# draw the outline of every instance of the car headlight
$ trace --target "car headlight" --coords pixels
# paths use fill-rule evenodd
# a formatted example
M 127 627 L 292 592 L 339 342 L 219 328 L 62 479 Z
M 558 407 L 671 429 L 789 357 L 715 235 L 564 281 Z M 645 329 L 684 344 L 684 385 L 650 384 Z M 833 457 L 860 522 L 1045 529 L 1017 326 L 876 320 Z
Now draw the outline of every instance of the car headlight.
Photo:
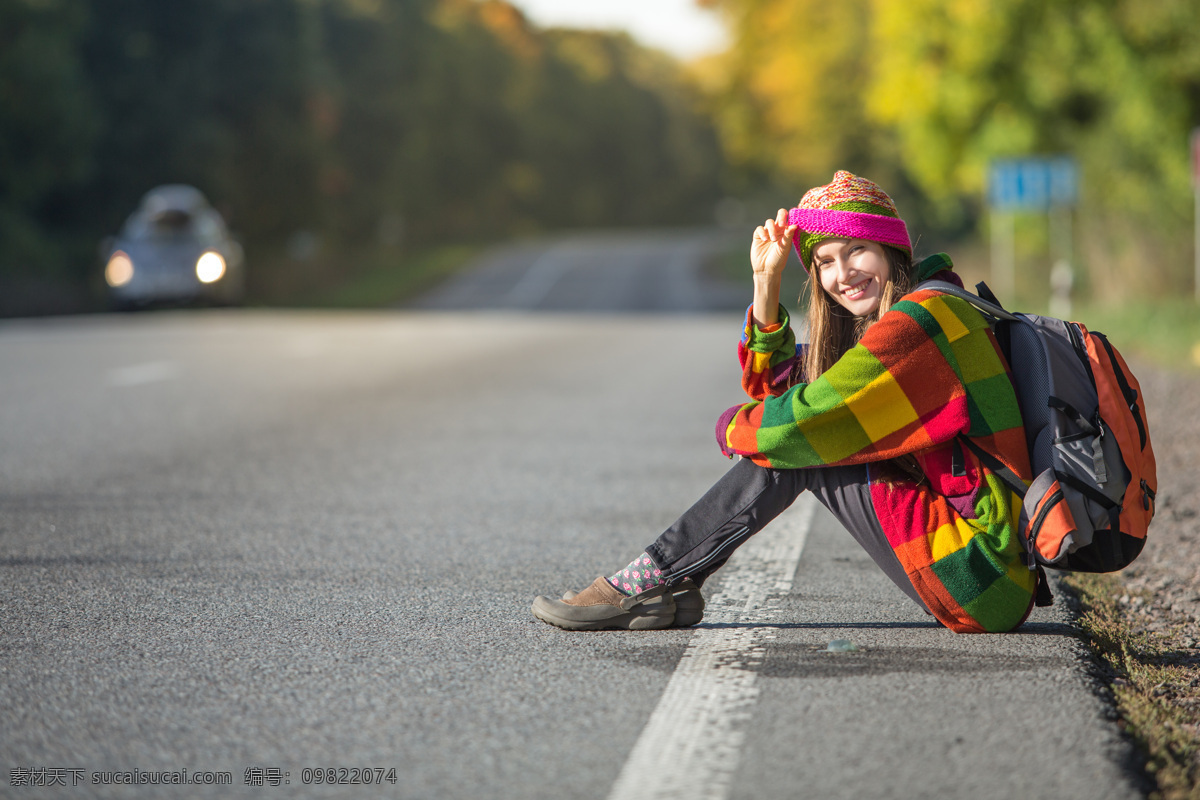
M 105 269 L 105 278 L 108 285 L 114 288 L 124 286 L 132 280 L 134 273 L 134 266 L 132 261 L 126 253 L 118 250 L 110 256 Z
M 221 279 L 226 271 L 225 259 L 217 252 L 209 251 L 201 255 L 196 264 L 196 276 L 202 283 L 211 284 Z

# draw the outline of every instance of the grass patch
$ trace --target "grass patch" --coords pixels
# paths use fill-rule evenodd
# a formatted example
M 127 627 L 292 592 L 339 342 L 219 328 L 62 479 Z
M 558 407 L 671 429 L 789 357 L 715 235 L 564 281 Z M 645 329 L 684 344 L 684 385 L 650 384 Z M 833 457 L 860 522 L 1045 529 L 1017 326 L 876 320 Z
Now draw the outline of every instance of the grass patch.
M 395 307 L 413 299 L 465 267 L 485 248 L 484 244 L 456 244 L 407 250 L 396 248 L 370 247 L 330 247 L 311 258 L 299 260 L 290 257 L 281 249 L 256 254 L 248 274 L 248 293 L 251 304 L 266 307 L 337 309 L 373 309 Z
M 363 256 L 353 277 L 312 297 L 305 305 L 324 308 L 379 308 L 395 306 L 410 300 L 465 267 L 481 249 L 478 245 L 454 244 L 400 254 L 375 252 Z
M 1152 302 L 1143 301 L 1131 302 L 1118 307 L 1082 306 L 1073 310 L 1070 317 L 1107 335 L 1122 352 L 1134 353 L 1161 366 L 1174 369 L 1200 370 L 1200 308 L 1190 299 L 1168 299 Z
M 1194 800 L 1200 797 L 1200 726 L 1188 711 L 1200 696 L 1200 681 L 1195 664 L 1173 647 L 1169 636 L 1151 635 L 1136 628 L 1123 606 L 1131 599 L 1115 576 L 1072 573 L 1062 579 L 1076 595 L 1081 606 L 1080 623 L 1114 696 L 1121 725 L 1147 757 L 1146 770 L 1158 788 L 1149 797 L 1161 800 Z

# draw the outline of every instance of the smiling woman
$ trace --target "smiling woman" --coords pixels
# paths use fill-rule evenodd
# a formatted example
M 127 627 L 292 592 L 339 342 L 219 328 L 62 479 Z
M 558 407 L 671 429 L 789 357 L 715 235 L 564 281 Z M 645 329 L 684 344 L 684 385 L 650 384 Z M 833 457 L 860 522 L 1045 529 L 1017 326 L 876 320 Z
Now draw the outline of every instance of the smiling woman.
M 813 249 L 814 266 L 823 289 L 840 305 L 856 317 L 863 317 L 878 307 L 882 299 L 882 293 L 890 277 L 890 267 L 882 244 L 868 240 L 839 238 L 827 240 Z
M 896 587 L 954 632 L 1003 632 L 1019 627 L 1033 607 L 1037 576 L 1023 565 L 1013 492 L 974 454 L 981 451 L 1028 482 L 1032 477 L 1017 397 L 992 330 L 976 308 L 952 295 L 918 286 L 933 277 L 961 286 L 948 257 L 939 253 L 914 263 L 908 230 L 890 197 L 870 180 L 839 170 L 829 184 L 809 190 L 793 210 L 781 209 L 754 231 L 750 252 L 754 293 L 738 350 L 748 402 L 728 409 L 718 419 L 715 436 L 724 454 L 741 460 L 627 567 L 577 593 L 535 599 L 532 611 L 542 621 L 570 630 L 684 628 L 702 620 L 705 606 L 700 587 L 736 550 L 807 491 L 826 506 Z M 809 345 L 798 345 L 779 297 L 782 275 L 793 246 L 810 277 Z

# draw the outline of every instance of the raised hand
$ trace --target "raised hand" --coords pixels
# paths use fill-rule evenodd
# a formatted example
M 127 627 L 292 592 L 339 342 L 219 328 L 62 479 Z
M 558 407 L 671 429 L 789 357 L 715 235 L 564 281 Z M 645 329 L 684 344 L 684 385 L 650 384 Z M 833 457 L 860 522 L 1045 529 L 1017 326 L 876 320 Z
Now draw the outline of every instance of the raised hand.
M 788 211 L 780 208 L 775 219 L 767 221 L 756 229 L 752 240 L 751 258 L 754 280 L 754 299 L 752 315 L 756 324 L 763 326 L 774 324 L 778 319 L 778 303 L 781 280 L 798 226 L 787 224 Z
M 780 208 L 775 219 L 767 221 L 756 229 L 753 237 L 751 249 L 751 264 L 756 277 L 769 277 L 777 279 L 781 276 L 787 261 L 798 226 L 787 224 L 788 211 Z

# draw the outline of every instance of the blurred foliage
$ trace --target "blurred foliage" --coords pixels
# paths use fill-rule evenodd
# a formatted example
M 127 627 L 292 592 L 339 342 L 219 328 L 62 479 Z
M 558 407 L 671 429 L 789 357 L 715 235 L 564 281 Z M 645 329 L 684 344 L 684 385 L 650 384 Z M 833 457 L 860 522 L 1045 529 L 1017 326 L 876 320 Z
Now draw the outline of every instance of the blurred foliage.
M 62 262 L 63 250 L 49 233 L 62 222 L 68 193 L 78 190 L 92 172 L 97 131 L 96 110 L 85 82 L 80 48 L 86 16 L 69 4 L 55 5 L 0 1 L 0 249 L 4 254 L 0 264 L 16 262 L 52 265 Z
M 0 278 L 95 280 L 100 238 L 115 232 L 145 191 L 159 184 L 182 182 L 198 186 L 227 217 L 246 245 L 252 290 L 261 298 L 286 290 L 293 279 L 323 287 L 346 265 L 331 257 L 289 264 L 288 241 L 316 242 L 320 253 L 477 241 L 563 226 L 672 224 L 707 219 L 719 193 L 720 151 L 715 133 L 675 62 L 618 34 L 535 29 L 509 4 L 490 0 L 0 0 Z
M 999 157 L 1069 153 L 1080 165 L 1081 192 L 1074 218 L 1077 287 L 1097 301 L 1174 293 L 1191 285 L 1191 204 L 1187 136 L 1200 121 L 1200 0 L 843 0 L 696 0 L 724 12 L 732 33 L 729 51 L 686 66 L 613 33 L 538 29 L 500 0 L 0 0 L 0 278 L 95 280 L 99 239 L 114 232 L 147 189 L 166 182 L 194 183 L 224 212 L 247 246 L 252 291 L 261 299 L 337 285 L 345 254 L 480 241 L 562 227 L 706 222 L 723 192 L 746 200 L 738 217 L 762 218 L 842 167 L 869 176 L 893 194 L 925 253 L 987 237 L 985 183 L 989 162 Z M 1016 221 L 1022 287 L 1045 280 L 1051 253 L 1045 216 L 1029 214 Z
M 989 161 L 999 157 L 1067 153 L 1078 159 L 1082 190 L 1077 213 L 1077 252 L 1089 273 L 1084 281 L 1100 299 L 1172 293 L 1191 283 L 1191 193 L 1187 135 L 1200 121 L 1200 0 L 989 0 L 848 0 L 839 4 L 806 0 L 705 0 L 725 13 L 734 34 L 731 51 L 696 68 L 714 100 L 716 119 L 729 153 L 747 173 L 770 175 L 799 189 L 827 181 L 835 168 L 847 168 L 872 177 L 891 192 L 915 226 L 936 238 L 984 229 L 984 191 Z
M 1119 344 L 1122 351 L 1163 367 L 1179 371 L 1200 371 L 1200 318 L 1193 300 L 1186 293 L 1182 296 L 1165 297 L 1151 301 L 1128 301 L 1100 306 L 1084 306 L 1074 308 L 1070 318 L 1082 322 L 1091 330 L 1098 330 Z

